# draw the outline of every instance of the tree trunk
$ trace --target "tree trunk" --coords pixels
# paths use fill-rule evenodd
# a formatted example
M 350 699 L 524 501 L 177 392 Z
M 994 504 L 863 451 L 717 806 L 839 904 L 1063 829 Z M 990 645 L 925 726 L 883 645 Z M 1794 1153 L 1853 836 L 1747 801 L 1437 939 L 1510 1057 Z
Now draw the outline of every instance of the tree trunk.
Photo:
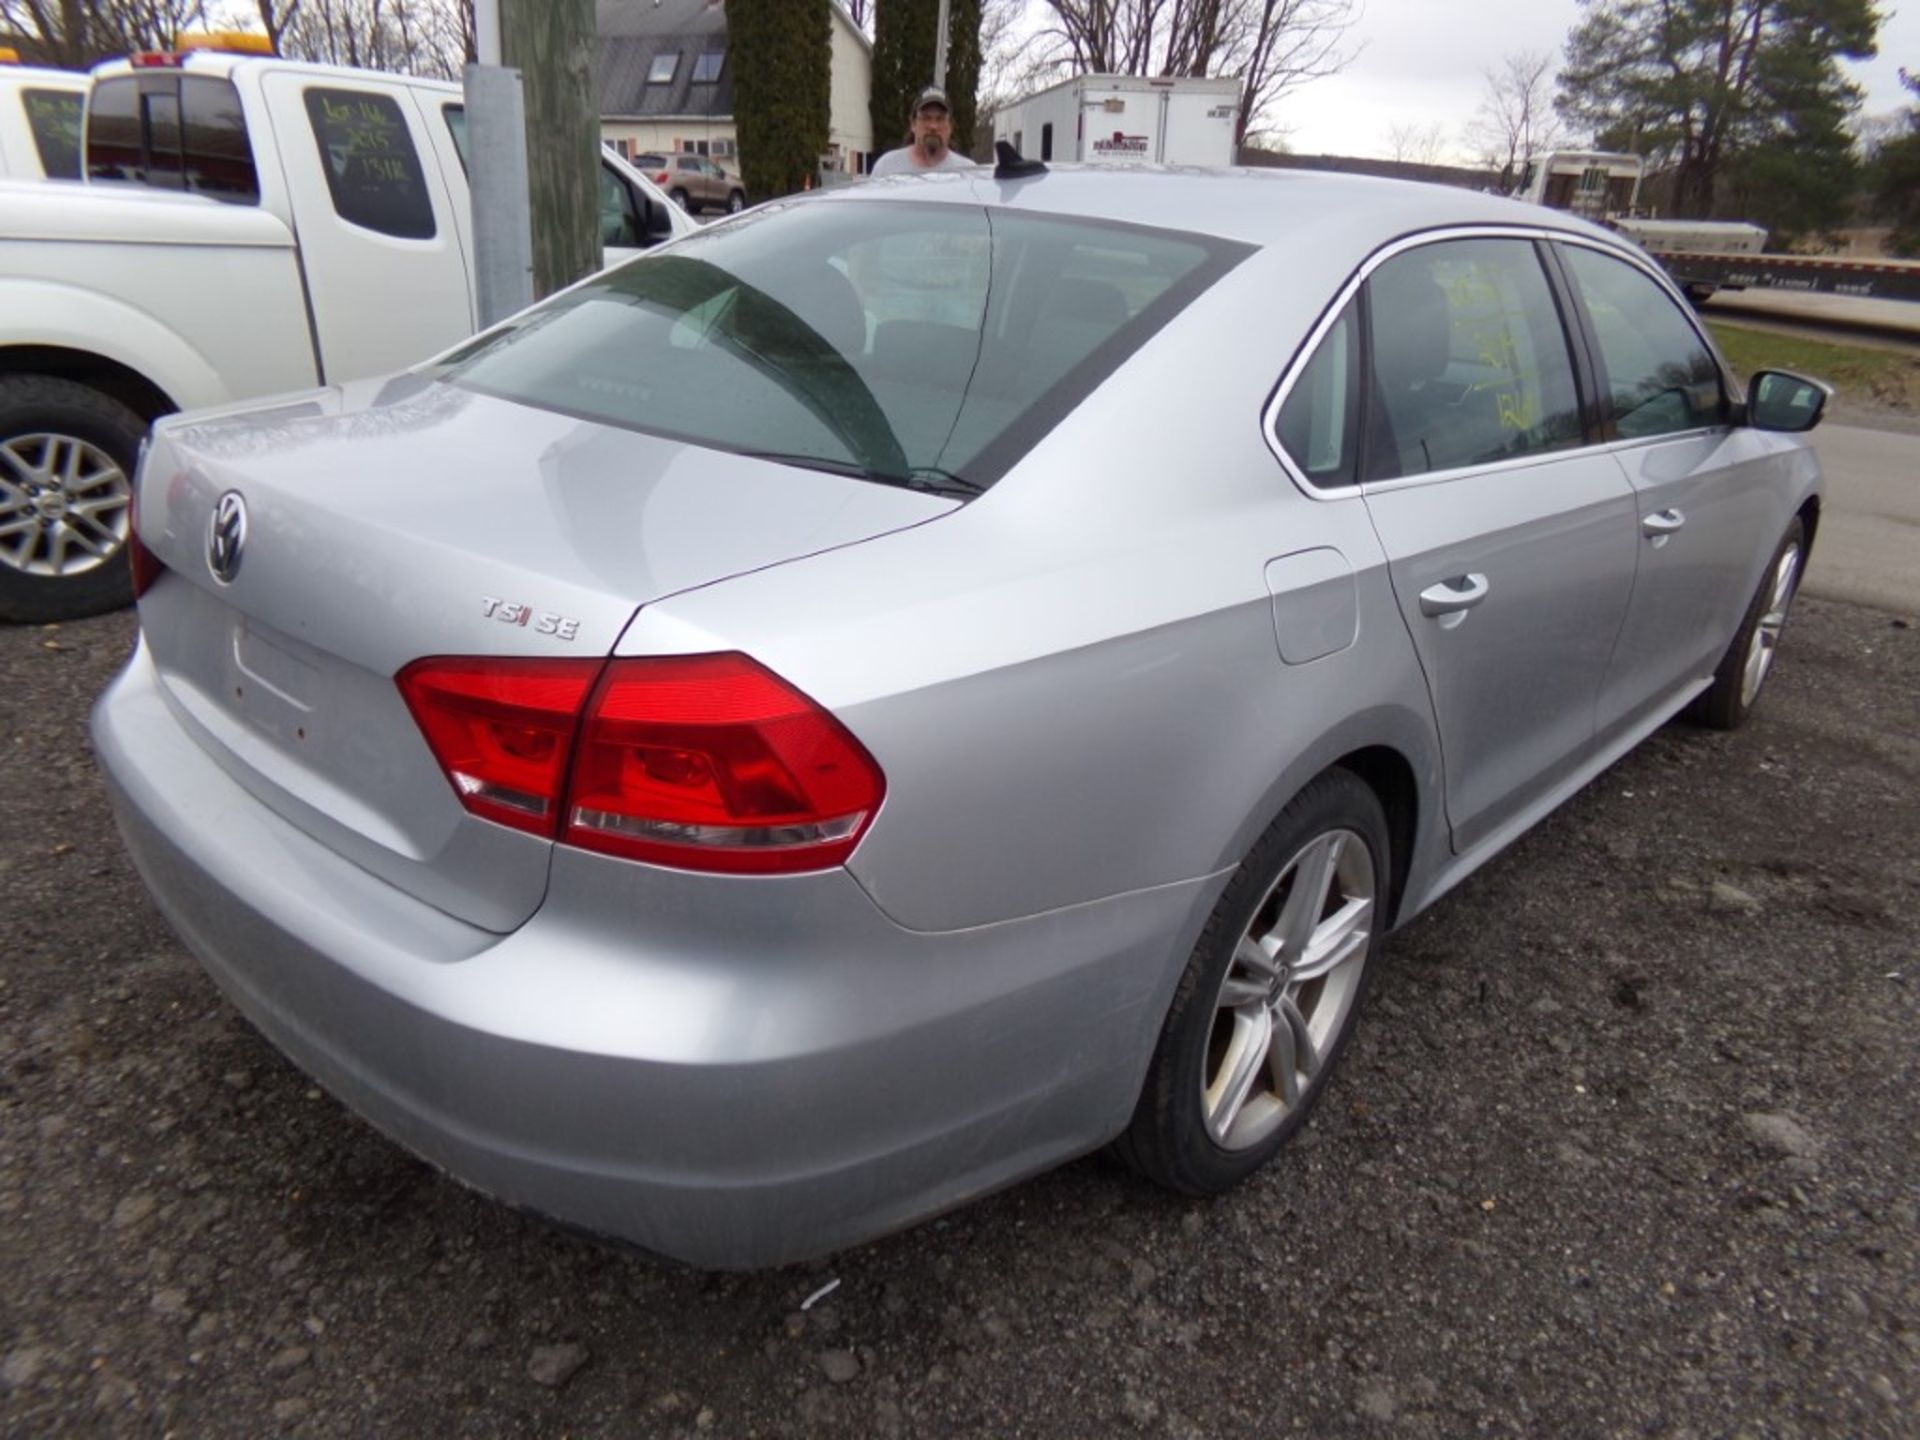
M 600 267 L 602 255 L 598 224 L 600 131 L 593 71 L 595 16 L 593 0 L 500 0 L 502 62 L 522 71 L 525 100 L 535 295 L 540 299 Z

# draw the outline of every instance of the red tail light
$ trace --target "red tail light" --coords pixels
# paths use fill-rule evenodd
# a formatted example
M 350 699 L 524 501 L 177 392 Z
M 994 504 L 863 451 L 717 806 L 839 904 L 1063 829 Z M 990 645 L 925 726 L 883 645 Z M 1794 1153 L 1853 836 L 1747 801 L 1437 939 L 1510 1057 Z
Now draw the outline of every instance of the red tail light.
M 432 749 L 470 811 L 535 833 L 553 835 L 563 787 L 566 799 L 557 834 L 562 843 L 678 868 L 736 873 L 788 873 L 828 868 L 845 862 L 867 829 L 884 795 L 884 778 L 869 753 L 829 713 L 745 655 L 726 654 L 598 661 L 426 660 L 407 667 L 398 680 Z
M 570 750 L 584 701 L 603 665 L 599 660 L 432 659 L 417 661 L 399 673 L 398 684 L 429 745 L 468 811 L 490 820 L 551 838 L 556 834 Z
M 681 867 L 744 873 L 778 873 L 825 868 L 845 862 L 866 830 L 885 792 L 881 771 L 859 742 L 824 709 L 743 654 L 613 660 L 597 689 L 581 736 L 563 839 L 586 848 Z
M 668 181 L 670 172 L 664 169 L 655 173 L 652 178 L 654 183 L 658 185 L 663 185 Z

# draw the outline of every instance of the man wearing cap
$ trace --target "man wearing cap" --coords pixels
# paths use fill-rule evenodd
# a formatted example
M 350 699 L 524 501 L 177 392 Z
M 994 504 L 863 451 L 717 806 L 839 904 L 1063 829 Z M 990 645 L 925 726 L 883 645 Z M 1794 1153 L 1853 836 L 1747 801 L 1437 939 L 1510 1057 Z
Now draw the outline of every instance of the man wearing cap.
M 936 86 L 921 91 L 913 107 L 910 123 L 911 144 L 887 152 L 875 162 L 870 172 L 873 177 L 901 174 L 916 174 L 943 170 L 973 168 L 973 162 L 951 149 L 951 108 L 946 93 Z

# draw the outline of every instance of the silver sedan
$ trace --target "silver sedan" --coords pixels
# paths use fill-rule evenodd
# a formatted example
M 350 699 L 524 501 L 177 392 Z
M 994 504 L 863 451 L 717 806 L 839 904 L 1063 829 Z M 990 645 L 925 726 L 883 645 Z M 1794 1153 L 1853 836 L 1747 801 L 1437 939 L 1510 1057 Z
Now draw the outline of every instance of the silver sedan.
M 1674 289 L 1630 243 L 1569 217 L 1471 193 L 1315 174 L 1102 173 L 1011 168 L 888 181 L 760 208 L 574 287 L 413 373 L 159 424 L 139 475 L 136 560 L 141 642 L 92 721 L 127 845 L 162 909 L 233 1001 L 290 1057 L 400 1143 L 502 1200 L 705 1267 L 775 1264 L 863 1241 L 1105 1144 L 1178 1191 L 1214 1193 L 1255 1172 L 1306 1119 L 1352 1031 L 1382 940 L 1674 714 L 1735 726 L 1760 694 L 1820 512 L 1820 473 L 1804 441 L 1826 391 L 1778 372 L 1741 391 Z

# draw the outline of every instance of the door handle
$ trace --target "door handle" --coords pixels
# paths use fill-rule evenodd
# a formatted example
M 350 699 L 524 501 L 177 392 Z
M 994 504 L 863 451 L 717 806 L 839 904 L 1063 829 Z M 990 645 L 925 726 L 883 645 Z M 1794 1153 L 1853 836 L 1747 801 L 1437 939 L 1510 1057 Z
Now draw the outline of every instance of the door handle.
M 1644 534 L 1653 540 L 1656 546 L 1660 545 L 1674 532 L 1680 529 L 1687 522 L 1684 513 L 1677 508 L 1670 508 L 1662 511 L 1651 513 L 1643 517 L 1642 525 Z
M 1440 618 L 1442 625 L 1449 628 L 1465 618 L 1464 612 L 1481 603 L 1490 592 L 1490 583 L 1484 574 L 1470 573 L 1429 587 L 1418 594 L 1422 615 Z

